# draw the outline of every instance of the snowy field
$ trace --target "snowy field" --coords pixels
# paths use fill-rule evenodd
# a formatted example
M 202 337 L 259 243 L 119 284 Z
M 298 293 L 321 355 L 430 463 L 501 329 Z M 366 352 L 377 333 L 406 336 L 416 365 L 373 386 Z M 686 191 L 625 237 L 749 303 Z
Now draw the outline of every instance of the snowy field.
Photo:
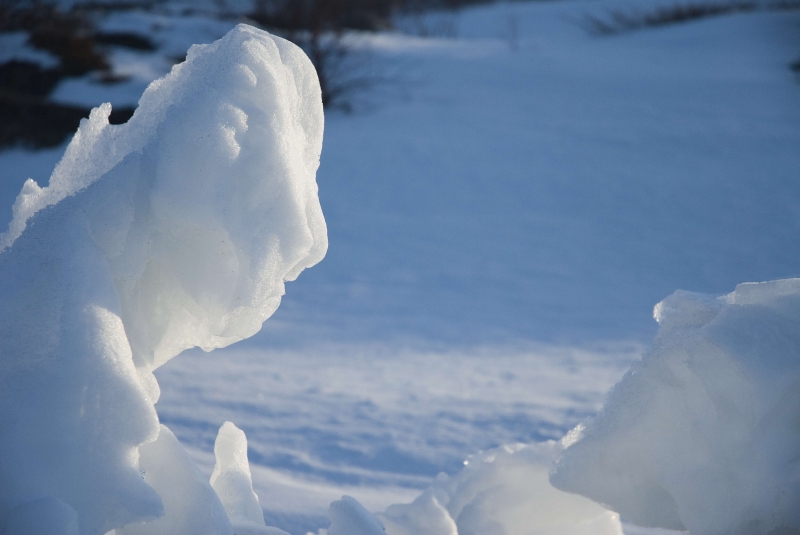
M 565 1 L 501 3 L 432 17 L 423 24 L 448 28 L 447 35 L 425 37 L 400 33 L 359 36 L 359 45 L 369 51 L 369 67 L 382 81 L 358 97 L 355 113 L 328 112 L 318 182 L 330 240 L 327 258 L 289 284 L 280 308 L 255 338 L 208 355 L 193 349 L 157 370 L 162 395 L 156 409 L 202 468 L 211 474 L 215 433 L 226 419 L 247 432 L 254 483 L 268 522 L 298 535 L 325 527 L 328 503 L 349 493 L 374 512 L 413 499 L 441 472 L 456 473 L 468 455 L 504 444 L 558 438 L 602 406 L 604 395 L 650 342 L 656 330 L 652 306 L 678 288 L 705 293 L 730 293 L 738 282 L 800 277 L 800 84 L 787 65 L 800 58 L 800 11 L 744 13 L 604 37 L 589 36 L 576 20 L 633 2 Z M 211 42 L 232 25 L 200 17 L 122 13 L 103 22 L 109 29 L 152 29 L 159 53 L 121 52 L 112 59 L 131 81 L 110 88 L 83 80 L 68 81 L 56 90 L 55 99 L 70 103 L 129 105 L 194 42 Z M 5 220 L 22 183 L 29 175 L 43 185 L 64 148 L 33 153 L 15 149 L 0 153 L 0 203 Z

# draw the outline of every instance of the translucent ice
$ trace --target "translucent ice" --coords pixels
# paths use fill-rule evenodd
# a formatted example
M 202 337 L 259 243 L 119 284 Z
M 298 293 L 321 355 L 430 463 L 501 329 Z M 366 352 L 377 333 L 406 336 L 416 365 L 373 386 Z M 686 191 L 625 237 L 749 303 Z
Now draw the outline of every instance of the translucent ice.
M 185 61 L 147 89 L 134 116 L 124 125 L 109 125 L 110 105 L 99 106 L 82 124 L 44 189 L 29 179 L 17 199 L 9 230 L 2 238 L 0 276 L 0 525 L 33 526 L 33 517 L 43 506 L 67 534 L 76 520 L 81 535 L 102 534 L 125 525 L 149 521 L 171 510 L 190 517 L 191 506 L 160 499 L 157 489 L 185 483 L 202 496 L 210 490 L 191 485 L 193 476 L 170 432 L 160 427 L 153 405 L 160 395 L 152 370 L 194 345 L 209 351 L 253 335 L 278 306 L 285 283 L 322 258 L 327 248 L 326 228 L 318 200 L 315 178 L 322 142 L 323 116 L 317 76 L 308 58 L 293 44 L 242 24 L 214 44 L 191 47 Z M 182 476 L 173 482 L 139 471 L 139 445 L 149 443 L 141 452 L 142 466 L 161 467 L 168 456 Z M 225 532 L 211 513 L 207 533 Z
M 443 474 L 411 504 L 392 505 L 380 517 L 390 535 L 622 535 L 619 516 L 583 497 L 561 491 L 551 486 L 548 479 L 550 468 L 559 445 L 551 441 L 546 443 L 504 446 L 472 457 L 461 472 L 449 478 Z
M 211 485 L 219 497 L 232 524 L 235 535 L 267 535 L 271 533 L 266 526 L 258 498 L 253 489 L 247 453 L 247 442 L 245 434 L 231 422 L 225 422 L 219 431 L 214 448 L 216 463 L 211 478 Z
M 653 347 L 613 390 L 603 411 L 583 429 L 575 429 L 551 479 L 554 485 L 567 491 L 581 493 L 609 506 L 640 525 L 689 530 L 693 535 L 800 534 L 800 295 L 800 278 L 762 283 L 739 284 L 734 292 L 719 298 L 679 291 L 657 305 L 654 314 L 661 327 Z
M 154 521 L 140 524 L 130 524 L 116 531 L 116 535 L 169 535 L 182 534 L 205 535 L 233 535 L 233 529 L 220 500 L 206 478 L 195 465 L 168 427 L 162 425 L 157 440 L 140 447 L 140 469 L 144 475 L 144 480 L 161 496 L 165 511 L 163 516 Z

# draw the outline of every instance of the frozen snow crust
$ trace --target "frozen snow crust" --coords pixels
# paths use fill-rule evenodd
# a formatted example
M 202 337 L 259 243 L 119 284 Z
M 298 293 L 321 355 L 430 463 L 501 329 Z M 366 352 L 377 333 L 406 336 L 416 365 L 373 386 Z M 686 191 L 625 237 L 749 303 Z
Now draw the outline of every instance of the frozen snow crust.
M 216 349 L 253 335 L 277 307 L 287 282 L 324 257 L 328 239 L 314 181 L 321 149 L 323 118 L 317 75 L 307 57 L 293 44 L 242 24 L 214 44 L 191 47 L 186 61 L 149 86 L 128 124 L 109 126 L 110 104 L 100 106 L 83 122 L 45 188 L 28 179 L 15 204 L 13 221 L 3 238 L 0 265 L 0 491 L 0 531 L 97 534 L 125 525 L 155 519 L 167 511 L 167 531 L 130 528 L 132 533 L 221 533 L 230 531 L 231 521 L 248 524 L 251 533 L 266 532 L 263 524 L 250 526 L 253 493 L 238 495 L 249 477 L 236 462 L 218 458 L 217 484 L 224 488 L 223 508 L 215 492 L 193 472 L 193 465 L 168 429 L 160 427 L 154 407 L 160 393 L 152 371 L 187 348 Z M 200 516 L 167 499 L 163 489 L 195 494 L 199 503 L 218 504 L 216 516 Z M 239 436 L 227 430 L 221 451 L 240 452 Z M 175 469 L 175 474 L 140 473 L 140 465 Z M 47 518 L 58 529 L 32 526 L 35 518 Z M 185 527 L 203 517 L 204 530 Z
M 678 291 L 657 305 L 653 314 L 661 326 L 653 347 L 613 390 L 603 411 L 584 427 L 577 428 L 563 440 L 567 446 L 550 480 L 556 487 L 588 496 L 640 525 L 685 530 L 695 535 L 800 534 L 800 278 L 738 285 L 731 294 L 716 297 Z

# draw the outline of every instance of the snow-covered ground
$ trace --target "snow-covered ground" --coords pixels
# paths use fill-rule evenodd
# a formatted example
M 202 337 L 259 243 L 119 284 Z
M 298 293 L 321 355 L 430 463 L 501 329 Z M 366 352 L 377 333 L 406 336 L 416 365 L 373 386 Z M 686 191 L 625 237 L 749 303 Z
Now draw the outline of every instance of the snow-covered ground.
M 599 351 L 548 347 L 490 347 L 468 351 L 398 350 L 388 345 L 319 345 L 313 348 L 282 350 L 255 348 L 219 350 L 207 355 L 198 350 L 179 357 L 156 372 L 163 391 L 158 406 L 160 419 L 176 433 L 208 472 L 213 466 L 213 445 L 219 422 L 234 421 L 247 433 L 254 484 L 270 522 L 294 533 L 326 525 L 327 505 L 344 494 L 354 496 L 372 511 L 382 511 L 388 504 L 410 502 L 440 471 L 455 474 L 468 454 L 502 444 L 558 439 L 566 430 L 600 409 L 605 391 L 620 378 L 636 354 L 636 346 Z
M 423 37 L 394 33 L 363 37 L 373 70 L 387 78 L 363 95 L 356 114 L 328 113 L 318 182 L 331 245 L 324 261 L 289 284 L 282 305 L 256 338 L 208 355 L 193 350 L 157 371 L 162 391 L 158 414 L 210 474 L 215 433 L 224 420 L 232 420 L 248 434 L 254 483 L 270 523 L 299 534 L 325 526 L 327 505 L 347 493 L 375 511 L 413 498 L 441 471 L 454 473 L 468 454 L 502 444 L 556 438 L 601 406 L 605 394 L 654 335 L 653 305 L 677 288 L 710 293 L 730 292 L 738 282 L 800 276 L 800 85 L 787 65 L 800 57 L 800 12 L 745 13 L 607 37 L 591 37 L 574 22 L 586 13 L 603 13 L 621 1 L 565 1 L 546 3 L 503 3 L 470 9 L 429 25 L 448 28 L 448 37 Z M 118 52 L 114 67 L 131 80 L 116 86 L 97 86 L 87 79 L 67 82 L 55 91 L 57 100 L 94 106 L 107 99 L 115 105 L 132 105 L 150 80 L 164 73 L 189 44 L 219 38 L 231 24 L 174 15 L 116 14 L 104 24 L 113 29 L 149 29 L 159 53 Z M 28 175 L 44 185 L 63 149 L 31 154 L 17 149 L 0 153 L 0 207 L 9 221 L 11 202 Z

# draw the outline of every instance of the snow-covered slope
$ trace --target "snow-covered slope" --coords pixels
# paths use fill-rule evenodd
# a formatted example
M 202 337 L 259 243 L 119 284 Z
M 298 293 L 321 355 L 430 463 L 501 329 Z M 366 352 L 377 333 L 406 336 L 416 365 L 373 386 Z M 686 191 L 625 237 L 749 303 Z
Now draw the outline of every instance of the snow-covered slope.
M 403 64 L 408 98 L 353 117 L 333 115 L 328 122 L 320 176 L 321 197 L 330 220 L 331 253 L 325 264 L 290 295 L 260 340 L 299 339 L 324 326 L 325 336 L 352 339 L 422 338 L 460 345 L 521 339 L 571 343 L 601 339 L 649 339 L 656 329 L 650 317 L 652 306 L 676 288 L 721 294 L 742 281 L 775 279 L 799 274 L 800 252 L 793 245 L 799 231 L 800 91 L 787 65 L 800 54 L 796 40 L 797 12 L 744 14 L 603 38 L 590 38 L 569 19 L 587 11 L 604 12 L 600 3 L 504 3 L 466 12 L 460 22 L 460 39 L 449 41 L 386 36 L 376 42 L 378 59 Z M 515 20 L 520 36 L 516 51 L 503 36 L 508 19 Z

